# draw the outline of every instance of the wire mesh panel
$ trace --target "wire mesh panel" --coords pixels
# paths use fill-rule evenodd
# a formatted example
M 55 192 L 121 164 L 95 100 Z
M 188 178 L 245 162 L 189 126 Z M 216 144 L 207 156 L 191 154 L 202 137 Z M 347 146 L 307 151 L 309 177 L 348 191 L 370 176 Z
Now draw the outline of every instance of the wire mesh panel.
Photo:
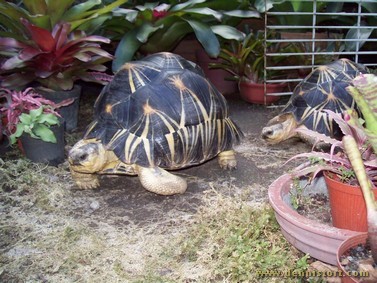
M 279 4 L 274 4 L 272 8 L 268 6 L 271 1 L 265 0 L 266 9 L 265 18 L 265 55 L 264 62 L 265 66 L 264 77 L 265 84 L 270 83 L 287 83 L 287 91 L 278 93 L 268 93 L 265 86 L 265 96 L 272 95 L 291 95 L 295 85 L 316 67 L 340 58 L 348 58 L 356 62 L 361 63 L 372 69 L 377 67 L 377 0 L 335 1 L 328 0 L 318 1 L 299 0 L 285 1 Z

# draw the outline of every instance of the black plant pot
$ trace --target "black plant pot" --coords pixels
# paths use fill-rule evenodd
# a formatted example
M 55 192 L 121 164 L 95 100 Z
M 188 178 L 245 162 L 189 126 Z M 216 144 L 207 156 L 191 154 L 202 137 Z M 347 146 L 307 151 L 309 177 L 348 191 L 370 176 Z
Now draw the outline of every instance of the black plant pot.
M 53 132 L 57 140 L 57 143 L 46 142 L 40 139 L 33 138 L 28 134 L 24 133 L 21 137 L 21 142 L 24 153 L 27 158 L 34 162 L 41 163 L 46 163 L 53 166 L 56 166 L 64 161 L 65 157 L 65 153 L 64 150 L 65 146 L 64 131 L 64 122 L 61 122 L 60 125 L 53 126 L 50 128 Z
M 65 130 L 68 132 L 74 131 L 77 127 L 79 104 L 81 93 L 81 85 L 75 85 L 73 89 L 68 91 L 56 91 L 44 88 L 37 88 L 37 92 L 38 92 L 46 98 L 54 102 L 55 103 L 59 103 L 67 99 L 72 98 L 75 100 L 72 104 L 59 108 L 58 111 L 62 117 L 65 121 Z

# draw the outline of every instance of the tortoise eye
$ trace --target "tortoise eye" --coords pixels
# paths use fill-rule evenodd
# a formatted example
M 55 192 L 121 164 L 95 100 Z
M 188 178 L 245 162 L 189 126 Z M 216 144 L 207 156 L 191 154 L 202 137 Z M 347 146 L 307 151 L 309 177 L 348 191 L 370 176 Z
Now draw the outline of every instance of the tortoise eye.
M 86 160 L 88 158 L 88 154 L 86 153 L 81 154 L 79 157 L 78 155 L 78 160 L 81 162 Z

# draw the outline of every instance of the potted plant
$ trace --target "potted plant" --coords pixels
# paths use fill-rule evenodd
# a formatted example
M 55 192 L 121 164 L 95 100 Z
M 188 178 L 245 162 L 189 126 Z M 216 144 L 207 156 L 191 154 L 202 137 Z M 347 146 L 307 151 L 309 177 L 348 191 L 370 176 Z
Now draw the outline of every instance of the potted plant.
M 22 18 L 26 19 L 33 24 L 41 28 L 52 31 L 58 22 L 66 22 L 70 24 L 70 32 L 74 30 L 83 30 L 88 34 L 92 34 L 100 28 L 106 20 L 112 19 L 112 10 L 128 1 L 126 0 L 120 0 L 112 1 L 108 4 L 104 4 L 105 1 L 97 0 L 78 1 L 72 0 L 58 1 L 36 0 L 24 0 L 22 1 L 0 1 L 0 13 L 2 26 L 1 37 L 14 37 L 20 39 L 27 36 L 28 32 L 20 20 Z
M 367 224 L 368 228 L 366 236 L 348 239 L 340 247 L 338 253 L 338 265 L 347 275 L 345 268 L 340 260 L 342 255 L 346 253 L 351 248 L 355 247 L 360 244 L 365 244 L 368 240 L 370 247 L 371 253 L 374 264 L 377 264 L 377 196 L 374 184 L 374 175 L 368 173 L 368 166 L 364 160 L 363 155 L 354 137 L 347 135 L 341 140 L 361 188 L 367 212 Z M 348 87 L 348 90 L 355 100 L 362 113 L 365 120 L 364 127 L 359 127 L 366 136 L 368 141 L 372 148 L 374 154 L 377 152 L 377 90 L 377 77 L 371 73 L 366 75 L 362 75 L 354 79 L 354 86 Z M 342 282 L 360 282 L 350 276 Z M 377 280 L 377 269 L 369 276 L 375 278 L 372 280 Z M 360 122 L 356 119 L 349 122 L 357 125 Z M 372 263 L 370 269 L 373 270 Z M 375 163 L 377 163 L 375 158 Z
M 334 227 L 353 230 L 362 232 L 367 231 L 367 223 L 366 210 L 361 189 L 359 185 L 350 160 L 345 150 L 344 144 L 340 141 L 307 129 L 298 129 L 301 133 L 311 137 L 315 140 L 329 145 L 331 148 L 330 152 L 325 152 L 314 149 L 312 152 L 296 155 L 291 159 L 305 158 L 310 160 L 303 163 L 293 170 L 292 176 L 299 177 L 312 174 L 310 178 L 314 179 L 318 173 L 323 172 L 329 194 L 332 219 Z M 326 110 L 329 117 L 338 124 L 343 134 L 354 138 L 362 154 L 363 161 L 367 170 L 370 181 L 376 183 L 377 179 L 376 169 L 377 169 L 376 157 L 361 124 L 357 119 L 354 111 L 347 111 L 343 115 Z M 375 195 L 377 196 L 377 190 L 374 190 Z
M 288 52 L 290 45 L 281 46 L 280 44 L 271 43 L 266 43 L 264 32 L 249 30 L 244 40 L 239 42 L 233 41 L 226 44 L 222 48 L 219 56 L 222 60 L 222 62 L 210 65 L 213 68 L 219 68 L 228 71 L 238 83 L 241 97 L 248 102 L 259 104 L 269 104 L 277 101 L 280 97 L 276 95 L 265 95 L 281 92 L 286 85 L 281 83 L 269 83 L 268 80 L 276 79 L 284 74 L 272 71 L 267 72 L 265 69 L 265 50 L 280 50 L 280 52 Z M 275 56 L 270 58 L 275 66 L 282 63 L 286 58 L 282 56 Z M 273 38 L 279 37 L 279 33 L 271 32 L 266 37 Z
M 92 74 L 92 72 L 103 72 L 107 69 L 103 64 L 108 61 L 112 60 L 112 56 L 107 52 L 100 48 L 100 43 L 110 43 L 109 39 L 99 36 L 86 36 L 84 32 L 80 31 L 69 32 L 71 28 L 70 24 L 65 22 L 60 22 L 54 26 L 52 31 L 37 26 L 24 19 L 19 19 L 28 32 L 28 38 L 17 39 L 21 34 L 16 34 L 12 37 L 4 37 L 0 38 L 0 54 L 5 58 L 0 64 L 1 86 L 16 89 L 20 89 L 30 86 L 37 87 L 39 93 L 43 94 L 45 97 L 58 103 L 68 98 L 74 98 L 75 102 L 68 107 L 70 108 L 65 107 L 60 110 L 66 122 L 66 127 L 68 131 L 73 130 L 77 124 L 77 116 L 79 103 L 80 87 L 74 83 L 78 80 L 91 82 L 104 83 L 102 80 L 98 80 Z
M 113 62 L 113 71 L 118 70 L 123 63 L 131 60 L 138 51 L 145 55 L 157 52 L 166 51 L 170 51 L 186 36 L 193 33 L 210 57 L 217 57 L 220 51 L 220 45 L 218 37 L 228 39 L 235 39 L 239 40 L 243 38 L 243 34 L 233 26 L 242 18 L 259 17 L 259 13 L 253 10 L 247 0 L 240 3 L 236 1 L 224 1 L 214 0 L 208 1 L 200 0 L 174 1 L 168 0 L 163 2 L 146 3 L 143 5 L 135 5 L 131 4 L 113 10 L 114 17 L 110 20 L 106 22 L 103 28 L 107 34 L 115 40 L 120 40 L 115 52 L 115 59 Z
M 2 130 L 4 135 L 8 137 L 10 144 L 14 144 L 20 139 L 23 151 L 28 158 L 35 162 L 47 162 L 53 165 L 61 163 L 64 159 L 64 121 L 56 111 L 57 108 L 73 103 L 73 99 L 69 99 L 57 104 L 46 99 L 37 93 L 31 88 L 19 91 L 2 88 L 0 90 L 0 115 L 5 125 Z
M 369 203 L 376 203 L 372 200 L 377 198 L 377 190 L 370 187 L 366 190 L 359 186 L 366 181 L 360 181 L 349 148 L 347 140 L 352 139 L 354 147 L 362 153 L 358 156 L 366 170 L 368 187 L 376 182 L 376 172 L 377 164 L 373 141 L 376 140 L 376 136 L 371 135 L 369 128 L 377 126 L 377 119 L 368 119 L 368 113 L 363 109 L 364 105 L 375 105 L 372 98 L 376 94 L 375 90 L 377 86 L 376 76 L 368 74 L 363 74 L 353 80 L 354 87 L 347 88 L 351 94 L 361 92 L 368 102 L 360 102 L 357 96 L 353 95 L 356 102 L 364 115 L 366 129 L 353 111 L 348 111 L 342 116 L 333 112 L 328 111 L 328 115 L 337 123 L 345 136 L 343 142 L 309 130 L 299 130 L 304 134 L 331 145 L 330 152 L 314 151 L 297 155 L 293 158 L 309 158 L 309 160 L 295 168 L 291 173 L 283 176 L 273 183 L 269 189 L 269 200 L 275 211 L 278 220 L 284 230 L 291 231 L 286 236 L 291 243 L 300 249 L 304 249 L 305 253 L 309 251 L 308 246 L 300 246 L 300 239 L 309 246 L 305 241 L 304 232 L 291 229 L 293 223 L 301 229 L 323 233 L 314 226 L 306 227 L 308 220 L 303 218 L 297 221 L 296 212 L 289 208 L 283 200 L 289 197 L 290 188 L 289 184 L 293 179 L 310 174 L 309 180 L 315 183 L 320 179 L 319 173 L 323 172 L 329 194 L 331 211 L 334 227 L 327 231 L 346 231 L 344 241 L 356 235 L 362 235 L 361 231 L 369 231 L 373 226 L 372 233 L 376 238 L 376 204 L 365 205 L 364 199 L 369 198 Z M 314 253 L 318 253 L 326 247 L 322 240 L 322 234 L 318 236 L 312 233 L 311 242 L 316 242 Z M 347 188 L 335 188 L 335 193 L 333 192 L 332 183 L 339 185 L 347 185 Z M 337 249 L 342 245 L 339 241 L 332 246 Z M 339 193 L 344 194 L 340 199 L 333 196 Z M 331 258 L 332 262 L 337 259 L 332 252 Z M 353 183 L 353 187 L 349 185 L 343 183 Z M 362 87 L 369 84 L 369 88 Z M 370 217 L 373 221 L 371 226 Z M 377 243 L 375 237 L 373 242 Z M 364 197 L 367 192 L 368 197 Z

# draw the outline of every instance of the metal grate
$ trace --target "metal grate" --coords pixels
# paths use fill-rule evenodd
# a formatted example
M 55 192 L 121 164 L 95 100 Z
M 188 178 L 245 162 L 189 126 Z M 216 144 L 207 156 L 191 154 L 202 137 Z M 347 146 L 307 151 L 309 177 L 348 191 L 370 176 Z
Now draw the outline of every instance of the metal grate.
M 377 0 L 341 1 L 327 0 L 317 1 L 301 0 L 287 1 L 297 11 L 280 11 L 276 8 L 265 13 L 265 44 L 264 71 L 265 95 L 291 95 L 294 88 L 313 68 L 339 58 L 346 57 L 356 62 L 361 63 L 372 69 L 377 67 L 377 39 L 375 35 L 377 31 Z M 277 93 L 267 93 L 266 83 L 286 83 L 289 91 Z M 280 44 L 278 51 L 271 52 L 267 47 L 271 44 Z M 283 60 L 277 64 L 278 58 Z M 265 4 L 267 9 L 267 0 Z

